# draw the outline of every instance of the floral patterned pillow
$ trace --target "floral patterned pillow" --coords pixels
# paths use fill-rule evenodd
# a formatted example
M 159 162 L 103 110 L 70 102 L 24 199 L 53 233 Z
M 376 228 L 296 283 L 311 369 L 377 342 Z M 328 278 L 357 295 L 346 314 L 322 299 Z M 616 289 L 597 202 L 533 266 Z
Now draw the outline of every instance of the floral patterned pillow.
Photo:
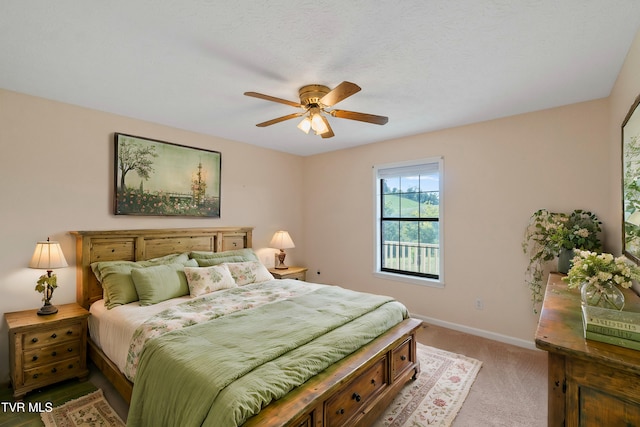
M 224 289 L 232 288 L 237 286 L 226 265 L 218 265 L 209 267 L 185 267 L 184 272 L 186 276 L 191 297 L 196 297 L 208 293 Z
M 273 276 L 261 262 L 257 261 L 250 261 L 248 262 L 226 263 L 225 265 L 227 266 L 235 282 L 239 286 L 254 283 L 262 282 L 275 279 Z

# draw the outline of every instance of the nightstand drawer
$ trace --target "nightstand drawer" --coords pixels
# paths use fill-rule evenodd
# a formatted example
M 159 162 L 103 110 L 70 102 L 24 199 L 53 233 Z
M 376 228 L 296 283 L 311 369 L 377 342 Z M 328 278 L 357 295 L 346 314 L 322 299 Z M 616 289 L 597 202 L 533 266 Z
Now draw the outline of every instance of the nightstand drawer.
M 52 363 L 62 359 L 81 355 L 81 342 L 77 340 L 27 351 L 24 352 L 24 368 L 30 368 L 36 366 Z
M 296 280 L 300 280 L 304 281 L 306 277 L 306 273 L 303 271 L 304 272 L 300 272 L 287 275 L 284 278 Z
M 27 332 L 22 335 L 22 344 L 24 349 L 31 349 L 58 343 L 59 342 L 71 340 L 78 340 L 83 330 L 83 325 L 79 323 L 73 323 L 65 326 L 61 326 L 47 330 L 41 331 Z
M 33 368 L 24 370 L 24 385 L 28 387 L 31 383 L 37 383 L 41 382 L 49 384 L 59 380 L 72 377 L 81 371 L 81 365 L 80 358 L 76 357 L 71 359 L 62 360 L 56 363 L 40 366 Z

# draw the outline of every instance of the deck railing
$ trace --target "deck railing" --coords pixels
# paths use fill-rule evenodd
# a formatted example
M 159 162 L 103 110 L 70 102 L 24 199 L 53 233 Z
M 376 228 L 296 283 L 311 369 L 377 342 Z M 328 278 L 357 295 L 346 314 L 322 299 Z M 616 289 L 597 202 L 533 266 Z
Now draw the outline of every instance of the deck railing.
M 384 241 L 382 248 L 382 266 L 385 268 L 429 274 L 439 274 L 440 258 L 440 252 L 439 245 L 435 244 L 421 244 L 409 242 Z

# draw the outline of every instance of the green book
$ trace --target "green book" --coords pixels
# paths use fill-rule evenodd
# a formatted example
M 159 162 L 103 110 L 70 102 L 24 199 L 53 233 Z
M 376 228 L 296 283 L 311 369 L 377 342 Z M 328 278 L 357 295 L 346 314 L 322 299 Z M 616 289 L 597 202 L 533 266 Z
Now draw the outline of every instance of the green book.
M 627 348 L 636 350 L 640 350 L 640 342 L 617 337 L 616 336 L 606 335 L 600 334 L 586 330 L 585 333 L 585 339 L 590 340 L 597 341 L 614 345 Z
M 582 305 L 583 320 L 586 328 L 590 326 L 598 326 L 616 330 L 624 331 L 629 333 L 640 334 L 640 313 L 627 311 L 619 311 L 584 305 Z
M 627 330 L 614 328 L 592 323 L 587 323 L 585 329 L 590 332 L 596 333 L 602 335 L 607 335 L 625 339 L 640 342 L 640 333 Z

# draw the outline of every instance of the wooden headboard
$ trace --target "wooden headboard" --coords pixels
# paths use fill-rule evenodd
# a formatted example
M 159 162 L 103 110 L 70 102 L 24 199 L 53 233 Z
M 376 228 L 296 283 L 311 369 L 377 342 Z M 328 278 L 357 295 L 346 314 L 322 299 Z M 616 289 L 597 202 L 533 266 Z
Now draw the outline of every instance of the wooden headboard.
M 102 298 L 103 291 L 90 266 L 92 262 L 121 260 L 132 261 L 141 261 L 175 253 L 194 251 L 211 251 L 215 252 L 252 247 L 252 233 L 253 227 L 224 227 L 222 228 L 185 228 L 133 230 L 85 231 L 75 231 L 71 232 L 76 238 L 76 262 L 77 276 L 76 301 L 82 306 L 88 309 L 92 303 Z

